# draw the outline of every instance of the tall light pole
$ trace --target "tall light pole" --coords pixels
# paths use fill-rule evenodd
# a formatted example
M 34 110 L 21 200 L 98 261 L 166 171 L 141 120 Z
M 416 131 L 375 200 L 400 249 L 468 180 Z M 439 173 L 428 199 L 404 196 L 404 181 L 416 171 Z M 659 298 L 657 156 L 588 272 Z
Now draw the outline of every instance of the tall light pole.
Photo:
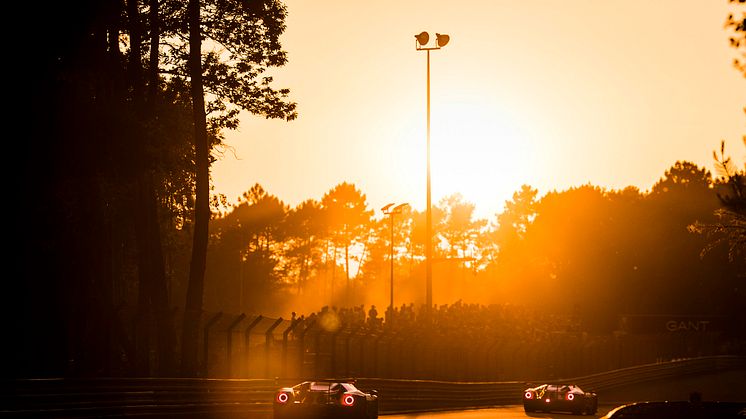
M 390 221 L 391 238 L 390 239 L 390 300 L 389 311 L 393 317 L 394 309 L 394 215 L 402 212 L 403 207 L 408 206 L 408 203 L 404 203 L 394 206 L 394 203 L 390 203 L 380 209 L 385 215 L 389 215 Z
M 416 51 L 427 51 L 427 177 L 426 186 L 427 190 L 426 195 L 426 308 L 429 312 L 432 306 L 432 221 L 431 198 L 430 154 L 430 51 L 439 49 L 445 46 L 449 41 L 449 35 L 436 33 L 436 46 L 426 47 L 430 38 L 428 32 L 422 32 L 416 36 Z

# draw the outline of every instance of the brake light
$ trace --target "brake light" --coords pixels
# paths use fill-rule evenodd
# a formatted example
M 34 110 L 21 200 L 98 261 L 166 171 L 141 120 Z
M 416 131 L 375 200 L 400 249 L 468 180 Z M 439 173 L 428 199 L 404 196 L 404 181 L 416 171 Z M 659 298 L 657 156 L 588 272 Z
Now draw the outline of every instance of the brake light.
M 572 393 L 568 393 L 567 396 L 567 400 L 570 401 L 574 400 L 574 394 Z
M 279 392 L 276 397 L 276 401 L 281 404 L 282 404 L 286 403 L 289 399 L 289 395 L 288 394 L 284 392 Z
M 355 398 L 351 395 L 350 394 L 346 394 L 342 396 L 342 405 L 345 406 L 353 406 L 355 402 Z
M 533 396 L 532 392 L 528 391 L 524 393 L 526 394 L 524 395 L 526 399 L 532 399 L 533 397 Z

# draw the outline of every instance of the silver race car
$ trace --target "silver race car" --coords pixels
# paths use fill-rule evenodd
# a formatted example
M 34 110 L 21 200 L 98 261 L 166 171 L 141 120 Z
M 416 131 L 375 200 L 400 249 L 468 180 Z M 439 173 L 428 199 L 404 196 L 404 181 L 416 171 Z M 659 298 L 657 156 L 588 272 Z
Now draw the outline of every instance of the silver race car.
M 545 384 L 535 387 L 527 388 L 524 392 L 523 400 L 525 412 L 547 411 L 562 412 L 570 412 L 574 414 L 593 414 L 597 413 L 598 398 L 596 393 L 592 392 L 586 392 L 576 385 L 558 384 Z
M 275 395 L 273 403 L 273 419 L 287 419 L 306 418 L 313 419 L 336 418 L 378 419 L 378 396 L 375 390 L 368 393 L 363 392 L 355 387 L 354 383 L 350 382 L 326 381 L 306 381 L 292 387 L 281 388 Z

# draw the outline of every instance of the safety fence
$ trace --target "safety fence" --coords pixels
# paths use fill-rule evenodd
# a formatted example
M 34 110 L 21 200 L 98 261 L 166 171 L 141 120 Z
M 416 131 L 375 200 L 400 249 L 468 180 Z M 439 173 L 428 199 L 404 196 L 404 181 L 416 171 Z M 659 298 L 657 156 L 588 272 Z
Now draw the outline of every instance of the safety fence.
M 582 376 L 631 366 L 685 358 L 722 355 L 746 355 L 746 340 L 743 333 L 729 333 L 681 328 L 663 333 L 625 333 L 592 334 L 553 325 L 541 318 L 495 319 L 488 316 L 456 317 L 451 324 L 414 321 L 397 323 L 369 322 L 365 318 L 349 321 L 321 316 L 287 319 L 253 315 L 215 312 L 202 314 L 197 378 L 286 378 L 339 376 L 452 381 L 519 381 L 534 377 Z M 180 360 L 167 359 L 173 369 L 161 368 L 156 346 L 159 339 L 148 322 L 125 308 L 117 311 L 112 318 L 112 335 L 105 345 L 109 353 L 103 367 L 92 371 L 74 368 L 86 362 L 76 359 L 92 352 L 85 348 L 70 351 L 68 376 L 88 375 L 117 377 L 136 376 L 167 376 L 178 375 L 173 368 Z M 180 337 L 178 313 L 174 311 L 175 339 Z
M 243 379 L 100 378 L 96 379 L 35 379 L 2 381 L 2 394 L 0 398 L 0 417 L 79 418 L 136 416 L 145 417 L 186 417 L 228 418 L 244 416 L 251 412 L 253 417 L 269 417 L 274 392 L 280 387 L 296 384 L 294 380 L 264 379 Z M 523 389 L 530 384 L 518 381 L 502 382 L 451 382 L 428 380 L 376 379 L 356 379 L 357 386 L 363 391 L 378 390 L 380 405 L 381 414 L 520 404 Z M 681 360 L 637 366 L 581 377 L 562 379 L 601 393 L 605 390 L 647 382 L 665 381 L 698 374 L 715 374 L 722 371 L 746 371 L 746 357 L 720 356 Z
M 658 334 L 626 334 L 590 335 L 586 333 L 553 332 L 534 337 L 504 333 L 500 331 L 448 330 L 436 327 L 418 327 L 406 329 L 359 326 L 331 328 L 320 319 L 290 320 L 217 313 L 205 317 L 202 350 L 202 377 L 223 378 L 285 378 L 335 376 L 417 379 L 434 379 L 446 381 L 501 381 L 524 380 L 530 377 L 553 377 L 586 375 L 630 366 L 691 357 L 746 354 L 743 340 L 734 344 L 733 338 L 725 338 L 718 332 L 683 332 Z

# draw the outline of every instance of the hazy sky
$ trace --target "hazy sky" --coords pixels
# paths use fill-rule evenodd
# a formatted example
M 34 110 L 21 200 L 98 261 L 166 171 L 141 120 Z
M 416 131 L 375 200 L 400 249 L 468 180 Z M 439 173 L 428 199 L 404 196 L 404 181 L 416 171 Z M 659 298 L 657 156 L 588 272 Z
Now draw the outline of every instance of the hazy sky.
M 431 164 L 433 203 L 457 191 L 476 206 L 477 216 L 491 218 L 523 183 L 537 188 L 540 194 L 588 183 L 614 189 L 632 185 L 647 191 L 676 160 L 689 160 L 713 170 L 712 152 L 725 139 L 726 149 L 742 166 L 746 152 L 740 138 L 746 133 L 746 81 L 731 64 L 737 52 L 729 46 L 724 23 L 728 14 L 745 9 L 722 0 L 632 0 L 622 1 L 576 0 L 502 0 L 412 1 L 288 0 L 287 30 L 281 39 L 290 59 L 285 67 L 271 70 L 276 87 L 290 87 L 292 99 L 298 103 L 299 119 L 289 122 L 244 115 L 239 131 L 226 133 L 230 150 L 213 167 L 214 188 L 232 201 L 256 182 L 293 207 L 307 198 L 319 199 L 341 181 L 353 182 L 367 195 L 369 205 L 380 218 L 380 207 L 390 202 L 409 202 L 417 211 L 425 208 L 426 150 L 426 52 L 415 50 L 414 34 L 424 31 L 450 34 L 451 41 L 445 48 L 431 53 Z

